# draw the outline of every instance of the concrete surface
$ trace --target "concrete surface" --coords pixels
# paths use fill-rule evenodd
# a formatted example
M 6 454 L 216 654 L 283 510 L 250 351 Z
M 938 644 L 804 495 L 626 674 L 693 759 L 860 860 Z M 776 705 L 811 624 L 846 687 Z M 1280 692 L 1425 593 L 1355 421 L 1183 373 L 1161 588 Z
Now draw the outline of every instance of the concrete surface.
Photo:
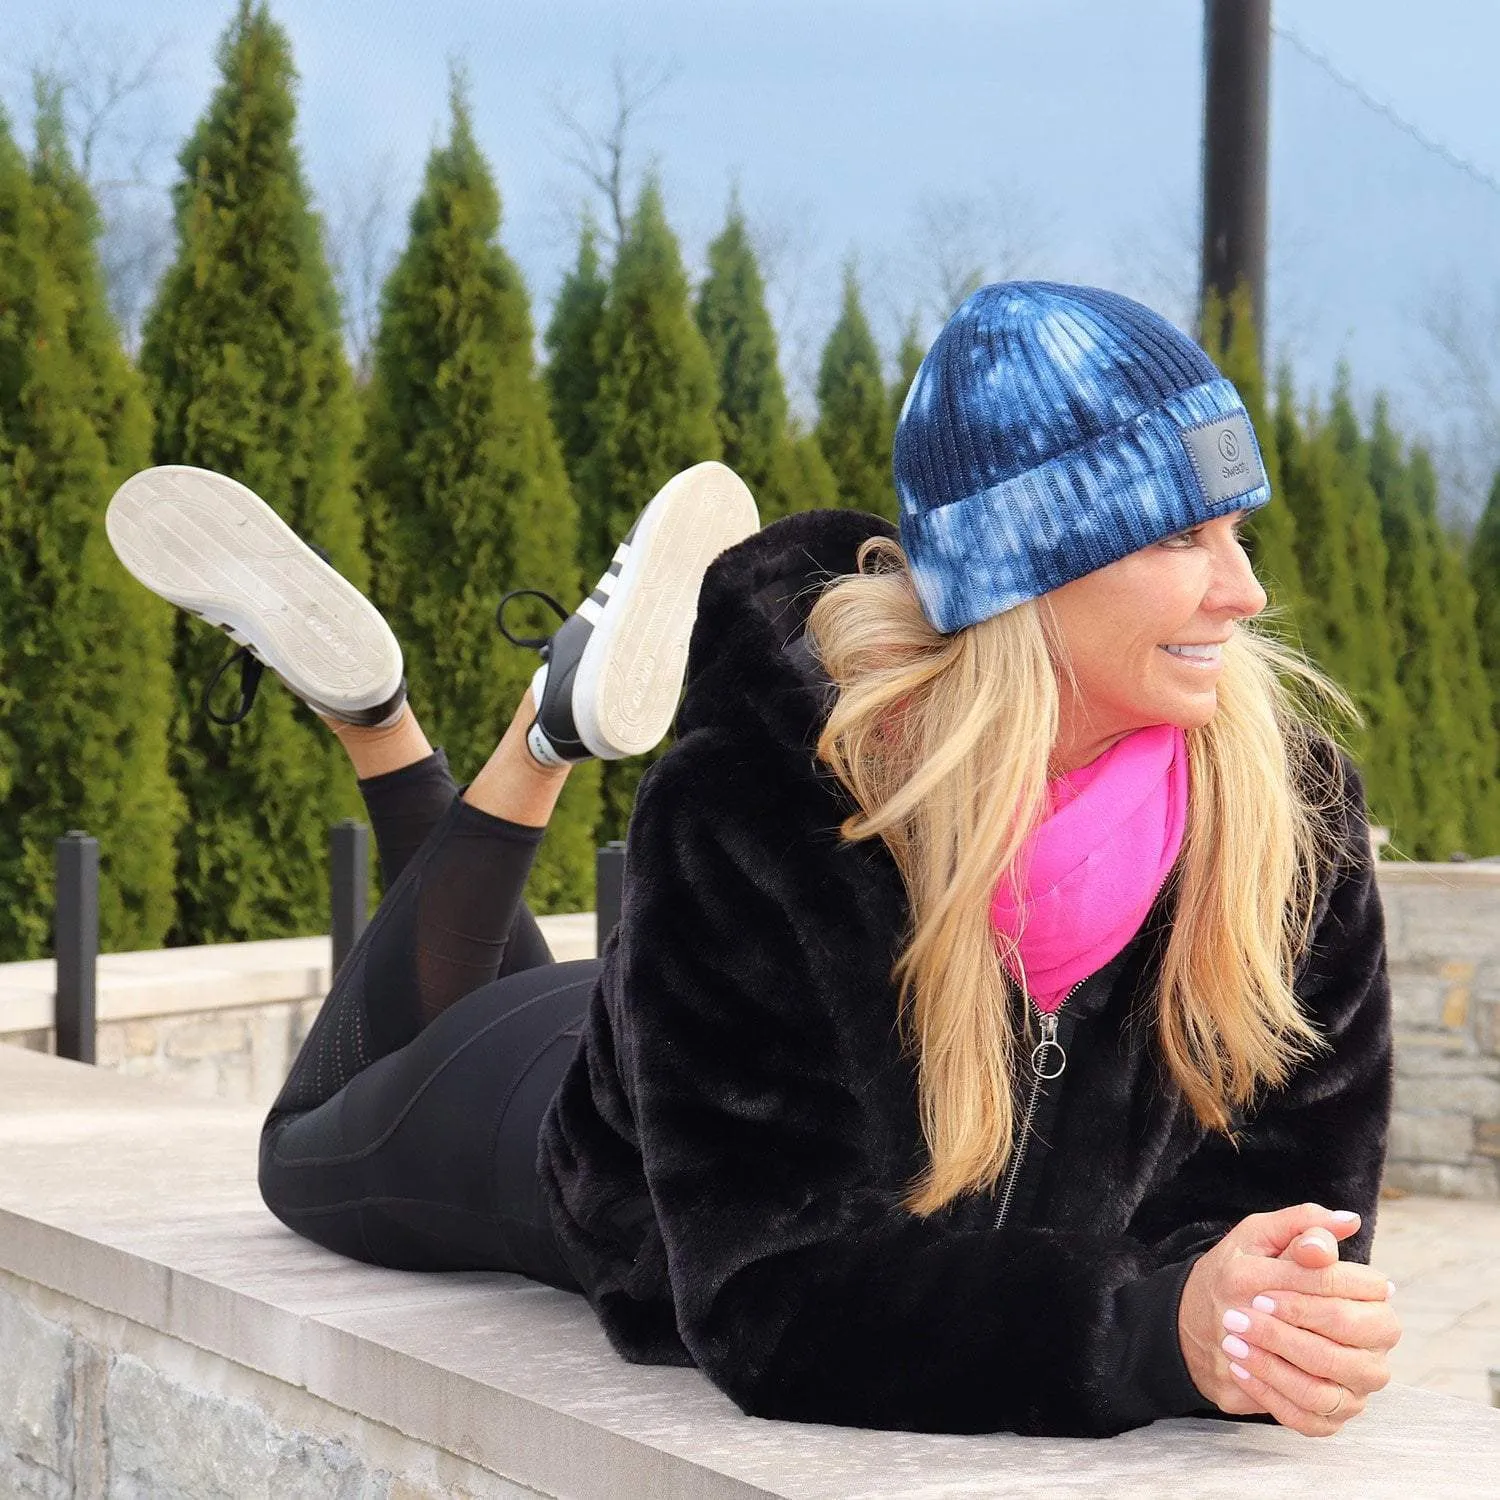
M 1477 1496 L 1500 1474 L 1500 1411 L 1433 1392 L 1394 1384 L 1336 1439 L 1316 1443 L 1279 1428 L 1182 1420 L 1157 1424 L 1106 1442 L 915 1435 L 757 1421 L 745 1417 L 696 1371 L 627 1366 L 612 1354 L 583 1300 L 512 1276 L 423 1276 L 366 1268 L 317 1249 L 285 1231 L 261 1207 L 252 1181 L 258 1110 L 171 1094 L 159 1086 L 0 1046 L 0 1286 L 43 1351 L 72 1336 L 82 1350 L 106 1350 L 138 1401 L 166 1389 L 234 1404 L 244 1430 L 303 1434 L 284 1448 L 331 1473 L 369 1442 L 418 1444 L 435 1474 L 454 1464 L 486 1484 L 452 1482 L 451 1494 L 704 1497 L 785 1496 L 813 1500 L 1065 1494 L 1093 1487 L 1121 1496 L 1236 1496 L 1320 1484 L 1357 1496 Z M 1452 1203 L 1452 1220 L 1424 1228 L 1416 1200 L 1395 1200 L 1384 1211 L 1377 1256 L 1386 1254 L 1409 1322 L 1425 1304 L 1432 1313 L 1422 1337 L 1445 1344 L 1445 1330 L 1469 1317 L 1478 1362 L 1486 1359 L 1481 1308 L 1494 1308 L 1493 1258 L 1463 1227 L 1477 1206 Z

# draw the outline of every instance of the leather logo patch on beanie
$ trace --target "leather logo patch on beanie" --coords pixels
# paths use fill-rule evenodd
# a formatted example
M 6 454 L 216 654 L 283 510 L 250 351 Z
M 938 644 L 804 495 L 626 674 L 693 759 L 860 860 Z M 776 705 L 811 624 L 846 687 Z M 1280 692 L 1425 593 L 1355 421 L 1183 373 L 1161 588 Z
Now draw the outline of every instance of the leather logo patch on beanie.
M 907 395 L 895 435 L 893 469 L 900 507 L 900 536 L 924 612 L 936 629 L 948 634 L 1050 591 L 1170 535 L 1234 510 L 1255 510 L 1271 497 L 1250 417 L 1237 391 L 1195 342 L 1147 307 L 1104 289 L 1043 282 L 1005 282 L 980 288 L 954 313 L 929 349 Z
M 1250 432 L 1247 418 L 1237 415 L 1222 421 L 1185 431 L 1182 436 L 1197 469 L 1208 503 L 1217 504 L 1251 492 L 1268 483 L 1266 474 Z

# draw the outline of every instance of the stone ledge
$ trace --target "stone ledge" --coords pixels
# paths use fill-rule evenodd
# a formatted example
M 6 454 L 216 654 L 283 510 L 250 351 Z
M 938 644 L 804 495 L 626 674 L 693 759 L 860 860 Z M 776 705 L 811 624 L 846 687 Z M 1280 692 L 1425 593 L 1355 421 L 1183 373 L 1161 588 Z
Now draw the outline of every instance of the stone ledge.
M 97 978 L 96 1017 L 99 1023 L 257 1006 L 274 1002 L 320 999 L 327 993 L 331 960 L 330 940 L 326 935 L 100 955 Z M 55 961 L 47 959 L 0 964 L 0 1035 L 46 1030 L 54 1025 Z M 587 911 L 542 917 L 537 921 L 557 962 L 595 955 L 595 914 Z
M 1098 1487 L 1124 1497 L 1179 1493 L 1189 1471 L 1194 1496 L 1242 1496 L 1282 1484 L 1326 1483 L 1362 1496 L 1472 1495 L 1474 1476 L 1500 1468 L 1500 1411 L 1395 1385 L 1338 1439 L 1314 1443 L 1278 1428 L 1190 1421 L 1163 1422 L 1107 1442 L 915 1435 L 769 1422 L 747 1418 L 694 1370 L 628 1367 L 611 1352 L 583 1300 L 505 1275 L 415 1275 L 358 1266 L 295 1238 L 263 1211 L 252 1182 L 259 1111 L 173 1095 L 148 1083 L 0 1046 L 0 1290 L 22 1295 L 48 1327 L 73 1327 L 89 1349 L 106 1343 L 139 1363 L 187 1350 L 158 1380 L 233 1391 L 243 1408 L 298 1410 L 309 1429 L 301 1453 L 344 1439 L 318 1426 L 318 1412 L 344 1414 L 345 1430 L 420 1445 L 438 1473 L 445 1462 L 494 1481 L 474 1494 L 616 1497 L 881 1497 L 1049 1494 Z

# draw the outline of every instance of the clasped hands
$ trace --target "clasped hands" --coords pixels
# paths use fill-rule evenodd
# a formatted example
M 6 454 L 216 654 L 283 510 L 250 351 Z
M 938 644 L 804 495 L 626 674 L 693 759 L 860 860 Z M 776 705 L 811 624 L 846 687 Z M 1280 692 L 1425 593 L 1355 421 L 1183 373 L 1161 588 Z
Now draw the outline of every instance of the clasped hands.
M 1246 1217 L 1196 1262 L 1185 1283 L 1178 1314 L 1179 1341 L 1191 1376 L 1199 1391 L 1227 1414 L 1269 1413 L 1279 1423 L 1310 1436 L 1329 1436 L 1363 1409 L 1369 1395 L 1389 1383 L 1388 1353 L 1402 1332 L 1390 1300 L 1393 1286 L 1384 1275 L 1364 1265 L 1339 1261 L 1337 1244 L 1359 1229 L 1359 1215 L 1310 1203 Z

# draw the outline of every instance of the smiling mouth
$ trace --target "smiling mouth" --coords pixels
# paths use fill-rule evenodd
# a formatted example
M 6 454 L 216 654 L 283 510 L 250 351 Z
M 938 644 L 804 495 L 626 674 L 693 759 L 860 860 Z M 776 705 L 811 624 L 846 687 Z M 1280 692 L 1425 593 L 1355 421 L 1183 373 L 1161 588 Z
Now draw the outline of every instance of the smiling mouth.
M 1168 655 L 1191 666 L 1201 669 L 1216 668 L 1222 665 L 1222 646 L 1218 644 L 1208 645 L 1170 646 L 1158 647 Z

